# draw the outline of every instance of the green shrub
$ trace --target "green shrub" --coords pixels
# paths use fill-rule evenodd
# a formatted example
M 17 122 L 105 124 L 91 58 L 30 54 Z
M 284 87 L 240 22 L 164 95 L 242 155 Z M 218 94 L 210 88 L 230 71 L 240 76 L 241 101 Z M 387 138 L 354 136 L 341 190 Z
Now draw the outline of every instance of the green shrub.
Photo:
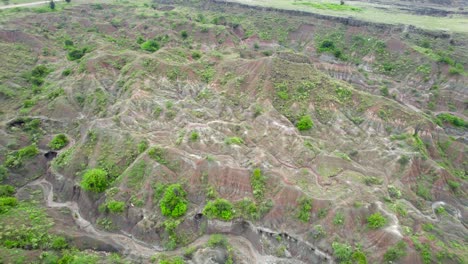
M 420 183 L 421 184 L 417 184 L 416 194 L 426 200 L 431 201 L 432 199 L 432 195 L 429 189 L 424 186 L 424 185 Z
M 246 197 L 240 201 L 236 203 L 236 207 L 238 215 L 246 219 L 249 219 L 256 220 L 260 218 L 260 213 L 258 208 L 256 204 L 250 199 Z
M 448 180 L 448 186 L 449 186 L 451 190 L 456 191 L 459 189 L 460 185 L 460 183 L 456 181 Z
M 410 160 L 410 158 L 408 156 L 404 155 L 402 155 L 399 159 L 398 161 L 401 166 L 404 166 L 408 164 Z
M 142 48 L 140 49 L 150 52 L 154 52 L 160 49 L 160 45 L 157 41 L 153 40 L 150 40 L 143 42 L 140 47 Z
M 0 182 L 1 182 L 6 179 L 8 178 L 8 169 L 6 168 L 2 165 L 0 165 Z
M 159 163 L 163 165 L 165 165 L 168 163 L 165 158 L 165 151 L 162 147 L 156 146 L 154 147 L 152 147 L 148 152 L 149 157 L 155 160 Z
M 310 116 L 306 115 L 304 117 L 303 115 L 296 125 L 297 128 L 301 131 L 303 131 L 308 130 L 312 128 L 314 124 Z
M 5 164 L 6 166 L 11 168 L 20 167 L 23 163 L 25 160 L 30 159 L 34 157 L 38 154 L 39 154 L 39 150 L 35 144 L 28 146 L 21 149 L 8 155 L 6 159 Z
M 195 60 L 197 60 L 201 58 L 202 57 L 202 53 L 199 51 L 193 51 L 192 54 L 192 58 Z
M 339 262 L 343 262 L 347 263 L 350 262 L 351 258 L 352 258 L 353 250 L 351 246 L 347 244 L 337 243 L 339 242 L 333 242 L 332 244 L 333 252 Z
M 345 218 L 342 212 L 337 212 L 334 217 L 333 222 L 334 225 L 343 225 L 345 220 Z
M 406 253 L 407 247 L 405 242 L 404 241 L 400 241 L 395 245 L 389 248 L 388 249 L 384 255 L 384 260 L 387 262 L 394 262 L 406 255 Z
M 145 140 L 143 140 L 139 142 L 137 146 L 138 153 L 140 154 L 144 152 L 148 147 L 148 142 Z
M 95 192 L 97 193 L 105 191 L 108 185 L 108 173 L 105 171 L 101 169 L 91 169 L 86 172 L 83 176 L 83 178 L 80 185 L 85 190 Z
M 61 250 L 67 248 L 68 246 L 67 240 L 63 237 L 62 236 L 58 236 L 53 239 L 51 244 L 51 248 L 55 250 Z
M 354 263 L 359 264 L 367 264 L 367 258 L 364 252 L 363 252 L 359 250 L 355 250 L 352 256 Z
M 125 208 L 125 203 L 121 201 L 111 201 L 107 203 L 107 207 L 111 213 L 119 213 L 124 212 Z
M 244 143 L 244 142 L 242 138 L 236 137 L 228 137 L 226 138 L 225 138 L 224 142 L 228 145 L 233 145 L 231 144 L 240 145 Z
M 215 234 L 211 235 L 208 241 L 208 246 L 212 248 L 218 247 L 222 247 L 225 248 L 228 246 L 228 242 L 225 236 L 220 234 Z
M 0 185 L 0 197 L 8 197 L 13 196 L 16 190 L 14 189 L 16 188 L 10 185 Z
M 68 39 L 67 38 L 64 42 L 65 47 L 69 47 L 74 46 L 74 42 L 72 40 Z
M 166 216 L 174 217 L 174 218 L 182 216 L 186 213 L 188 205 L 188 201 L 186 199 L 186 193 L 180 184 L 172 184 L 167 187 L 164 193 L 164 195 L 160 202 L 160 208 L 163 215 Z
M 299 200 L 299 204 L 298 207 L 299 211 L 297 215 L 297 218 L 303 222 L 309 222 L 312 208 L 312 200 L 311 198 L 303 197 Z
M 49 142 L 48 146 L 52 149 L 55 150 L 63 149 L 62 148 L 66 146 L 69 142 L 68 138 L 64 134 L 60 134 L 56 136 Z
M 73 48 L 69 50 L 67 56 L 68 60 L 73 61 L 81 59 L 86 53 L 89 50 L 86 48 L 79 49 L 77 48 Z
M 231 220 L 234 216 L 233 205 L 228 201 L 224 199 L 217 199 L 214 201 L 209 201 L 204 208 L 203 213 L 205 215 L 209 218 L 218 218 L 226 221 Z
M 192 131 L 190 135 L 190 141 L 194 142 L 198 140 L 199 139 L 199 135 L 198 132 L 194 131 Z
M 0 214 L 2 214 L 8 211 L 9 209 L 10 208 L 16 206 L 18 203 L 17 199 L 14 197 L 0 197 Z
M 465 72 L 464 67 L 461 63 L 457 63 L 453 66 L 450 66 L 449 71 L 450 74 L 456 74 L 461 75 Z
M 369 227 L 373 229 L 377 229 L 383 227 L 387 223 L 387 219 L 379 212 L 378 212 L 371 215 L 367 218 L 367 220 Z
M 260 199 L 263 198 L 265 189 L 266 181 L 265 177 L 262 174 L 261 170 L 259 169 L 254 169 L 251 178 L 251 185 L 253 192 L 253 194 L 256 199 Z
M 437 115 L 437 119 L 441 121 L 441 122 L 448 123 L 452 125 L 457 127 L 461 127 L 468 128 L 468 122 L 461 118 L 456 116 L 449 113 L 444 113 Z
M 388 190 L 390 197 L 398 199 L 401 198 L 402 195 L 400 190 L 394 186 L 393 185 L 389 185 L 388 188 Z
M 186 30 L 182 30 L 184 31 L 181 31 L 181 36 L 183 39 L 187 39 L 188 37 L 188 32 Z

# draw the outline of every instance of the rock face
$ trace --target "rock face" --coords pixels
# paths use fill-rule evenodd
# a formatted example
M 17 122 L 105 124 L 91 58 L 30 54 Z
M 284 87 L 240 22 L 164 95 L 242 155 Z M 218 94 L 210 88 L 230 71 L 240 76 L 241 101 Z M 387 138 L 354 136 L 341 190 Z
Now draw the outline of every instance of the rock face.
M 345 250 L 348 260 L 366 259 L 370 264 L 397 260 L 406 263 L 423 263 L 422 257 L 440 258 L 445 263 L 461 262 L 466 254 L 459 249 L 467 235 L 466 182 L 466 73 L 465 36 L 401 26 L 373 23 L 351 18 L 252 6 L 219 0 L 201 2 L 155 1 L 153 6 L 101 5 L 74 5 L 59 12 L 31 14 L 30 20 L 10 18 L 11 22 L 0 31 L 0 48 L 5 59 L 0 94 L 0 160 L 6 164 L 9 177 L 1 180 L 21 188 L 17 196 L 21 200 L 39 189 L 45 198 L 42 204 L 57 222 L 77 226 L 67 237 L 80 249 L 121 253 L 132 261 L 140 262 L 182 256 L 188 263 L 333 263 L 346 260 L 339 253 Z M 101 169 L 106 178 L 102 192 L 89 191 L 82 183 L 84 174 L 91 168 Z M 59 133 L 64 133 L 70 142 L 63 149 L 51 150 L 49 141 Z M 174 183 L 181 186 L 174 194 L 176 201 L 165 205 L 168 190 Z M 38 154 L 23 154 L 28 146 L 36 147 Z M 404 252 L 391 253 L 400 242 L 404 244 Z M 208 206 L 220 201 L 220 205 L 210 211 Z M 66 210 L 68 217 L 60 216 L 58 210 Z

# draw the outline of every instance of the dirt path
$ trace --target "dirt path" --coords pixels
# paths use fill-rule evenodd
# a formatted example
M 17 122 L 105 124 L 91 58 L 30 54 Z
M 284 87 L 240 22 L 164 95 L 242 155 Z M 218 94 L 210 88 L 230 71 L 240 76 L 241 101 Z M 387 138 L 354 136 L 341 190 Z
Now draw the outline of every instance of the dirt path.
M 1 6 L 0 9 L 1 10 L 14 8 L 25 7 L 33 6 L 43 4 L 47 4 L 51 1 L 41 1 L 37 2 L 28 3 L 12 5 L 5 6 Z M 54 0 L 54 2 L 61 2 L 65 0 L 63 0 Z

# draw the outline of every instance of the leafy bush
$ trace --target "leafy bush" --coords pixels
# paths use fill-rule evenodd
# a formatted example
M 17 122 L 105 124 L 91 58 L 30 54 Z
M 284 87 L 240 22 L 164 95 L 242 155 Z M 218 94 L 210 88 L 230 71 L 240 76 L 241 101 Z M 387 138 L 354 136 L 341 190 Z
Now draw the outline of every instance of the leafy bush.
M 337 243 L 339 242 L 333 242 L 332 244 L 333 252 L 339 262 L 349 262 L 351 259 L 353 252 L 353 250 L 351 246 L 347 244 Z
M 157 41 L 153 40 L 150 40 L 143 42 L 140 47 L 142 48 L 140 49 L 150 52 L 154 52 L 160 49 L 160 45 Z
M 420 183 L 420 184 L 417 185 L 416 194 L 426 200 L 431 201 L 432 199 L 432 195 L 429 189 L 424 186 L 424 185 Z
M 341 59 L 345 59 L 345 58 L 341 49 L 338 48 L 332 40 L 326 39 L 319 44 L 318 52 L 327 52 L 332 54 L 337 58 Z
M 254 169 L 251 178 L 251 185 L 253 192 L 253 194 L 256 199 L 260 199 L 263 198 L 265 189 L 266 180 L 262 173 L 260 169 Z
M 217 247 L 221 247 L 225 248 L 228 246 L 228 242 L 225 236 L 224 236 L 220 234 L 214 234 L 212 235 L 211 235 L 208 241 L 208 246 L 213 248 Z
M 345 220 L 344 216 L 342 212 L 337 212 L 334 217 L 333 222 L 334 225 L 342 225 L 344 224 L 344 220 Z
M 310 116 L 306 115 L 302 117 L 301 118 L 296 125 L 297 128 L 301 131 L 303 131 L 308 130 L 312 128 L 314 124 Z
M 8 178 L 8 169 L 7 169 L 2 165 L 0 165 L 0 182 L 3 181 L 3 180 Z
M 199 138 L 199 133 L 195 131 L 192 131 L 190 135 L 190 141 L 194 142 L 198 140 Z
M 197 60 L 201 58 L 202 57 L 202 53 L 199 51 L 193 51 L 192 54 L 192 58 L 195 60 Z
M 394 186 L 393 185 L 389 185 L 388 188 L 388 190 L 390 197 L 398 199 L 401 198 L 402 195 L 400 190 Z
M 9 209 L 10 208 L 16 206 L 18 203 L 17 199 L 14 197 L 0 197 L 0 214 L 2 214 L 8 211 Z
M 160 202 L 160 207 L 161 211 L 164 216 L 168 216 L 176 218 L 184 215 L 187 210 L 188 205 L 188 201 L 186 199 L 186 193 L 180 184 L 174 184 L 167 186 L 164 195 Z
M 13 196 L 13 195 L 15 192 L 15 187 L 14 187 L 10 185 L 0 185 L 0 197 L 6 197 Z
M 410 158 L 408 156 L 404 155 L 402 155 L 399 159 L 398 161 L 401 166 L 404 166 L 408 164 L 410 160 Z
M 67 248 L 68 246 L 67 240 L 64 237 L 58 236 L 53 239 L 51 244 L 51 248 L 55 250 L 61 250 Z
M 260 218 L 260 213 L 258 208 L 256 204 L 250 199 L 246 197 L 240 201 L 236 203 L 236 207 L 238 212 L 238 215 L 246 219 L 251 219 L 256 220 Z
M 441 121 L 442 122 L 452 124 L 453 126 L 460 127 L 468 128 L 468 121 L 466 121 L 463 119 L 454 115 L 447 113 L 444 113 L 437 115 L 437 119 Z
M 371 215 L 367 218 L 367 220 L 369 227 L 373 229 L 377 229 L 382 227 L 387 223 L 387 219 L 379 212 L 378 212 Z
M 209 218 L 218 218 L 226 221 L 231 220 L 234 216 L 233 205 L 228 201 L 224 199 L 217 199 L 214 201 L 209 201 L 204 208 L 203 213 L 205 215 Z
M 449 69 L 449 73 L 452 74 L 457 74 L 461 75 L 465 72 L 464 67 L 461 63 L 456 63 L 455 66 L 451 66 Z
M 451 190 L 456 191 L 459 189 L 460 185 L 460 183 L 456 181 L 448 180 L 448 186 L 449 186 Z
M 139 142 L 137 146 L 138 152 L 140 154 L 144 152 L 148 147 L 148 142 L 145 140 L 143 140 Z
M 21 149 L 8 155 L 6 159 L 5 164 L 6 166 L 11 168 L 20 167 L 23 163 L 25 160 L 30 159 L 34 157 L 38 154 L 39 154 L 39 150 L 35 144 L 28 146 Z
M 71 48 L 68 52 L 67 56 L 68 60 L 73 61 L 81 59 L 86 53 L 89 50 L 86 48 L 79 49 L 77 48 Z
M 121 201 L 111 201 L 107 203 L 107 207 L 111 213 L 119 213 L 124 212 L 125 208 L 125 203 Z
M 67 47 L 74 46 L 74 42 L 72 40 L 68 39 L 67 38 L 64 42 L 64 45 Z
M 149 157 L 155 160 L 159 163 L 163 165 L 165 165 L 168 163 L 165 158 L 165 152 L 163 148 L 158 146 L 154 146 L 156 147 L 152 147 L 148 152 Z
M 183 39 L 187 39 L 188 38 L 188 34 L 186 30 L 182 30 L 184 31 L 181 31 L 181 36 Z
M 233 145 L 231 144 L 240 145 L 244 143 L 244 142 L 242 138 L 236 137 L 227 137 L 229 138 L 225 138 L 224 142 L 228 145 Z
M 310 220 L 310 216 L 312 207 L 312 200 L 311 198 L 303 197 L 299 200 L 299 211 L 297 215 L 297 218 L 303 222 L 307 222 Z
M 82 188 L 88 191 L 97 192 L 95 193 L 104 192 L 108 185 L 108 173 L 105 171 L 101 169 L 91 169 L 86 172 L 83 176 L 83 178 L 80 184 Z
M 64 134 L 60 134 L 56 136 L 49 142 L 48 146 L 52 149 L 55 150 L 63 149 L 62 148 L 66 146 L 69 142 L 68 138 Z
M 406 253 L 407 247 L 405 242 L 404 241 L 400 241 L 395 245 L 389 248 L 388 249 L 384 255 L 384 260 L 387 262 L 394 262 L 402 257 L 406 255 Z

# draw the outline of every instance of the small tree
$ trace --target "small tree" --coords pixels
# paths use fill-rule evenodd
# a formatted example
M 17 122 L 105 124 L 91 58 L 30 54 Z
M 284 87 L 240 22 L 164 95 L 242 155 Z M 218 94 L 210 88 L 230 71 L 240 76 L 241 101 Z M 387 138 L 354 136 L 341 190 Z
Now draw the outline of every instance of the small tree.
M 101 169 L 92 169 L 87 171 L 84 175 L 80 185 L 84 189 L 88 191 L 96 192 L 97 193 L 102 192 L 106 189 L 108 184 L 107 180 L 107 172 Z
M 188 32 L 185 30 L 184 29 L 181 33 L 181 37 L 184 39 L 187 39 L 188 37 Z
M 377 229 L 382 227 L 387 223 L 387 219 L 379 212 L 378 212 L 371 215 L 367 218 L 367 220 L 369 227 L 373 229 Z
M 68 3 L 70 3 L 72 1 L 70 0 L 64 0 Z
M 52 0 L 49 2 L 49 5 L 50 9 L 54 10 L 55 8 L 55 2 Z
M 301 131 L 303 131 L 308 130 L 312 128 L 314 124 L 310 116 L 306 115 L 302 117 L 301 118 L 296 125 L 297 128 Z
M 167 187 L 165 191 L 164 195 L 160 203 L 160 207 L 161 211 L 164 216 L 170 216 L 176 218 L 184 215 L 187 210 L 188 202 L 186 199 L 186 193 L 180 184 L 172 184 Z

